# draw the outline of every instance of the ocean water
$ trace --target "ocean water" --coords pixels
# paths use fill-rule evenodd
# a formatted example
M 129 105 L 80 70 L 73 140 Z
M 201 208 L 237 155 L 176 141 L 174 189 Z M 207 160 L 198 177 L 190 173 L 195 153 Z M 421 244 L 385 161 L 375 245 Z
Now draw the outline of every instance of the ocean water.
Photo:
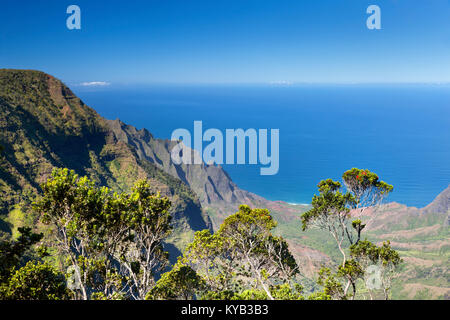
M 185 128 L 193 132 L 193 121 L 203 120 L 203 130 L 210 128 L 221 129 L 225 136 L 225 129 L 247 128 L 280 130 L 280 165 L 278 175 L 260 176 L 259 165 L 224 165 L 225 169 L 240 187 L 272 200 L 281 200 L 293 203 L 310 203 L 313 194 L 317 192 L 316 184 L 322 179 L 328 178 L 339 179 L 344 171 L 353 167 L 367 168 L 377 173 L 382 180 L 394 185 L 394 191 L 388 199 L 412 206 L 424 207 L 450 184 L 450 86 L 439 85 L 327 85 L 272 86 L 266 85 L 255 86 L 245 85 L 237 86 L 221 85 L 197 86 L 191 85 L 113 86 L 102 88 L 75 87 L 74 92 L 87 104 L 109 119 L 117 118 L 138 128 L 146 128 L 157 138 L 170 138 L 173 129 Z

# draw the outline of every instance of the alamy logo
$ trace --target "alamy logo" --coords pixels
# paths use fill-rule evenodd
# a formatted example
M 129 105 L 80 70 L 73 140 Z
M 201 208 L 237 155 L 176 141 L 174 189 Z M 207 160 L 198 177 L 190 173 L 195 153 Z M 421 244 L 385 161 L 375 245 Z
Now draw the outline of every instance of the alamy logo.
M 381 28 L 381 10 L 379 6 L 377 5 L 371 5 L 366 9 L 367 14 L 371 14 L 368 18 L 366 22 L 367 28 L 370 30 L 375 30 L 373 29 L 380 30 Z
M 371 265 L 367 268 L 366 272 L 366 276 L 365 279 L 366 287 L 371 290 L 380 289 L 382 288 L 382 284 L 381 269 L 379 266 L 375 265 Z
M 75 5 L 70 5 L 69 7 L 68 5 L 66 12 L 68 14 L 72 14 L 67 18 L 66 22 L 66 25 L 69 30 L 77 29 L 81 29 L 81 10 L 79 6 Z
M 279 129 L 270 129 L 270 154 L 269 156 L 268 135 L 268 129 L 262 129 L 256 130 L 252 128 L 246 130 L 240 129 L 226 129 L 225 136 L 225 151 L 224 148 L 224 136 L 220 130 L 211 128 L 203 132 L 203 128 L 202 121 L 194 121 L 194 132 L 193 149 L 190 131 L 181 128 L 174 130 L 171 136 L 171 140 L 180 142 L 171 149 L 171 159 L 176 164 L 199 164 L 203 163 L 212 164 L 248 164 L 253 165 L 260 164 L 267 167 L 260 168 L 260 175 L 274 175 L 278 173 L 279 167 Z M 203 144 L 204 142 L 209 142 L 204 148 Z

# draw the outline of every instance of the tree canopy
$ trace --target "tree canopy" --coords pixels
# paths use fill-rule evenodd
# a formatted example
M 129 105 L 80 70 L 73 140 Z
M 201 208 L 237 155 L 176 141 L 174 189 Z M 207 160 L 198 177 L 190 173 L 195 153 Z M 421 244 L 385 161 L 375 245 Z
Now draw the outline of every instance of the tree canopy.
M 313 197 L 310 209 L 301 215 L 302 229 L 317 228 L 330 232 L 343 259 L 334 270 L 330 267 L 322 268 L 318 274 L 317 282 L 324 290 L 306 294 L 299 280 L 299 268 L 286 240 L 273 233 L 277 223 L 268 210 L 241 205 L 235 213 L 227 217 L 214 233 L 207 229 L 196 232 L 193 239 L 173 266 L 169 266 L 168 254 L 164 249 L 164 242 L 171 233 L 173 227 L 170 212 L 170 200 L 153 191 L 147 181 L 138 180 L 129 193 L 116 193 L 105 187 L 99 187 L 87 177 L 79 177 L 73 170 L 55 169 L 49 179 L 42 186 L 43 195 L 32 205 L 42 222 L 50 227 L 54 238 L 49 243 L 49 250 L 44 246 L 37 250 L 36 245 L 42 242 L 44 235 L 34 233 L 31 228 L 19 228 L 19 237 L 14 241 L 6 237 L 0 238 L 0 297 L 7 299 L 222 299 L 230 300 L 243 299 L 278 299 L 303 300 L 355 299 L 359 281 L 364 280 L 371 297 L 373 290 L 382 288 L 387 300 L 392 278 L 401 261 L 399 254 L 392 248 L 388 240 L 380 246 L 360 237 L 373 217 L 365 211 L 370 206 L 374 211 L 394 188 L 371 172 L 354 168 L 343 174 L 342 183 L 331 179 L 321 180 L 318 185 L 319 194 Z M 50 251 L 64 262 L 59 270 L 42 258 Z M 28 258 L 30 250 L 36 253 Z
M 375 219 L 377 211 L 389 193 L 393 191 L 393 186 L 379 179 L 378 175 L 366 169 L 351 168 L 342 175 L 343 187 L 340 182 L 329 179 L 320 181 L 318 185 L 319 195 L 314 195 L 312 202 L 312 208 L 302 215 L 302 229 L 317 228 L 329 232 L 335 241 L 339 251 L 342 255 L 342 261 L 334 275 L 329 268 L 323 269 L 319 276 L 319 284 L 325 287 L 325 292 L 333 298 L 348 299 L 348 290 L 351 286 L 353 290 L 352 300 L 356 295 L 357 288 L 356 284 L 358 279 L 362 279 L 370 266 L 376 266 L 384 271 L 377 274 L 383 287 L 385 298 L 388 298 L 388 293 L 393 272 L 400 262 L 399 254 L 389 246 L 388 242 L 379 247 L 367 240 L 361 241 L 362 231 Z M 365 211 L 370 207 L 372 211 L 369 216 L 365 216 Z M 347 282 L 343 287 L 341 281 Z
M 50 178 L 42 187 L 44 196 L 35 203 L 34 208 L 42 217 L 42 221 L 53 226 L 55 230 L 56 241 L 53 245 L 61 255 L 67 258 L 67 265 L 70 269 L 69 276 L 73 285 L 72 289 L 75 295 L 82 299 L 97 298 L 125 298 L 144 299 L 147 292 L 154 286 L 156 273 L 164 269 L 168 262 L 168 254 L 164 251 L 162 242 L 171 232 L 171 217 L 168 211 L 170 204 L 169 199 L 153 192 L 146 181 L 137 181 L 131 192 L 118 194 L 111 192 L 107 187 L 98 187 L 86 177 L 80 177 L 73 171 L 66 169 L 56 169 Z

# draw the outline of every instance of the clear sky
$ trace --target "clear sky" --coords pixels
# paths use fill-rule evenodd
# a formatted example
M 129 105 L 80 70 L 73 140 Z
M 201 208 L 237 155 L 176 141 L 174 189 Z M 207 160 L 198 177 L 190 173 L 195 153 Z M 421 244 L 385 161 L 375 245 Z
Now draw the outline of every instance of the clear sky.
M 0 0 L 0 68 L 38 69 L 54 75 L 69 84 L 96 81 L 114 83 L 239 83 L 304 82 L 346 83 L 351 82 L 450 82 L 450 0 L 444 0 L 266 0 L 148 0 L 144 1 L 124 0 L 120 1 L 74 0 L 34 1 Z M 366 27 L 367 7 L 376 3 L 381 9 L 382 30 L 370 30 Z M 81 9 L 81 30 L 66 29 L 67 7 L 76 3 Z

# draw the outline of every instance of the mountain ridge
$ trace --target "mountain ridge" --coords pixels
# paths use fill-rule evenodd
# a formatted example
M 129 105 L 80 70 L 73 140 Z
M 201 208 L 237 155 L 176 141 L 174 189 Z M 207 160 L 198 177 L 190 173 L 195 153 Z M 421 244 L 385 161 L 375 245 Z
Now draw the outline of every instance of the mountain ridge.
M 181 242 L 185 245 L 192 236 L 193 232 L 207 228 L 216 230 L 226 216 L 236 211 L 239 205 L 245 203 L 255 207 L 266 207 L 270 202 L 257 195 L 239 188 L 221 167 L 206 164 L 192 165 L 176 165 L 171 161 L 170 154 L 171 148 L 178 142 L 154 138 L 146 128 L 138 129 L 119 120 L 109 120 L 102 117 L 93 109 L 88 106 L 57 78 L 40 71 L 28 70 L 0 69 L 0 129 L 0 145 L 4 146 L 3 155 L 0 160 L 0 213 L 4 215 L 13 210 L 18 203 L 27 202 L 26 196 L 39 193 L 40 185 L 49 177 L 53 167 L 66 167 L 74 170 L 81 175 L 86 175 L 101 185 L 106 185 L 118 192 L 129 191 L 134 181 L 140 178 L 150 179 L 154 187 L 172 198 L 174 205 L 172 210 L 175 217 L 175 224 L 181 218 L 182 229 L 189 229 L 188 234 Z
M 154 189 L 171 198 L 173 205 L 171 210 L 175 218 L 175 225 L 183 236 L 178 240 L 180 248 L 189 241 L 195 231 L 206 228 L 211 228 L 211 223 L 204 211 L 196 194 L 184 183 L 161 170 L 156 165 L 138 157 L 135 148 L 117 138 L 110 129 L 106 120 L 76 97 L 70 89 L 57 79 L 40 71 L 28 71 L 0 69 L 0 143 L 4 148 L 0 161 L 0 212 L 4 216 L 15 210 L 15 206 L 29 203 L 40 191 L 39 185 L 45 181 L 54 167 L 66 167 L 74 170 L 81 175 L 86 175 L 100 185 L 107 185 L 116 192 L 129 191 L 137 179 L 149 179 Z
M 239 205 L 245 203 L 254 206 L 266 205 L 269 201 L 257 195 L 239 188 L 232 180 L 225 170 L 218 166 L 205 164 L 174 164 L 171 160 L 171 150 L 178 142 L 169 140 L 155 139 L 148 130 L 144 129 L 138 130 L 133 126 L 125 124 L 120 119 L 105 121 L 118 140 L 134 146 L 140 159 L 144 159 L 154 164 L 160 169 L 184 182 L 198 195 L 203 208 L 215 211 L 213 215 L 213 224 L 216 229 L 225 217 L 236 210 Z

